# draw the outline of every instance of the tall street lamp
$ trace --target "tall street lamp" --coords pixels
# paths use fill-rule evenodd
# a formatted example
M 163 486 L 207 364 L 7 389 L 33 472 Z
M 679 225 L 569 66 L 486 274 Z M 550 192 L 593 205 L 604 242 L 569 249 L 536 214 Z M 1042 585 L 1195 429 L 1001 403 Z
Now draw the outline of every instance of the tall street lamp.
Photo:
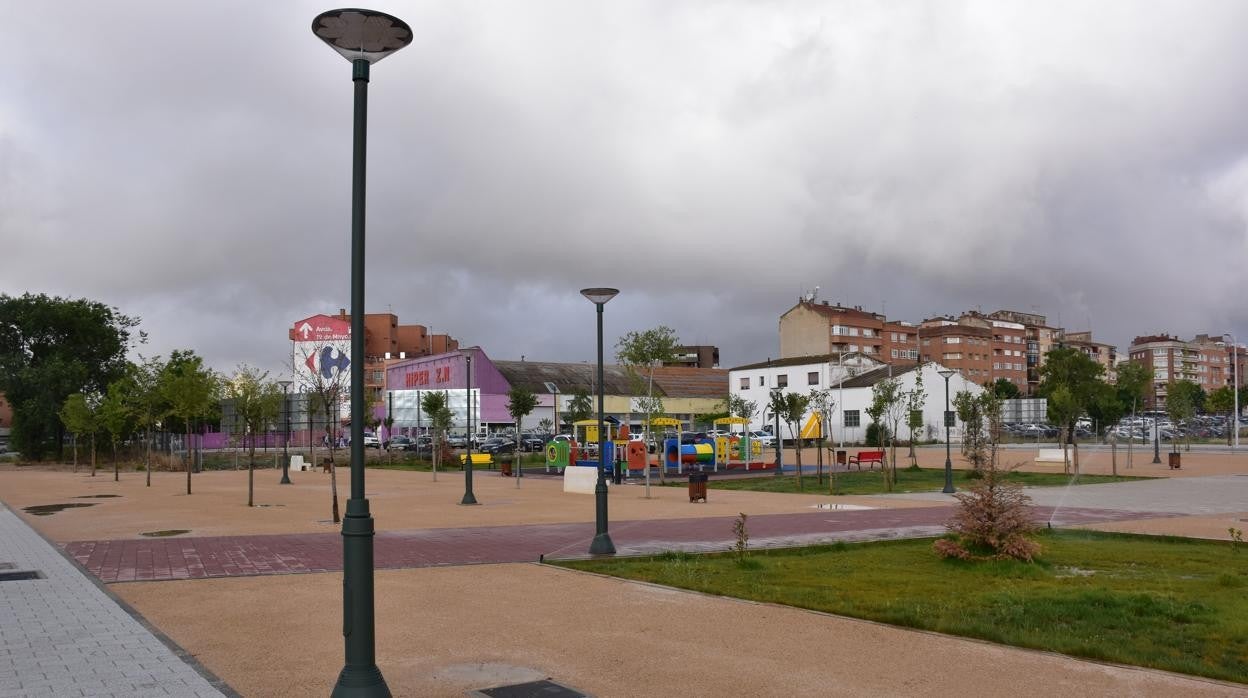
M 782 462 L 782 437 L 780 429 L 780 411 L 779 413 L 780 398 L 782 394 L 780 389 L 777 387 L 772 389 L 772 407 L 775 429 L 775 450 L 776 466 L 774 474 L 777 478 L 781 476 L 783 467 Z M 777 380 L 773 375 L 772 380 Z
M 467 436 L 466 453 L 464 465 L 465 492 L 461 500 L 460 505 L 476 505 L 478 502 L 473 491 L 473 474 L 472 451 L 473 425 L 472 376 L 472 354 L 464 354 L 466 369 L 466 424 Z
M 949 380 L 957 371 L 950 369 L 944 369 L 937 372 L 944 378 L 945 384 L 945 408 L 943 418 L 945 423 L 946 441 L 945 482 L 942 492 L 948 494 L 955 493 L 952 478 L 952 471 L 950 437 L 950 430 L 952 419 L 952 415 L 949 408 Z
M 604 458 L 605 450 L 605 423 L 604 406 L 605 400 L 603 350 L 603 306 L 619 293 L 619 289 L 609 288 L 589 288 L 581 290 L 581 294 L 595 304 L 597 316 L 597 367 L 598 417 L 597 421 L 598 437 L 598 469 L 595 490 L 596 516 L 596 533 L 589 550 L 592 555 L 614 555 L 616 551 L 608 532 L 608 505 Z
M 363 9 L 336 9 L 319 14 L 312 22 L 313 33 L 351 63 L 354 92 L 352 186 L 351 279 L 351 438 L 350 497 L 347 502 L 342 532 L 344 542 L 343 629 L 345 648 L 345 665 L 332 692 L 332 696 L 391 696 L 390 691 L 375 661 L 374 549 L 374 524 L 365 494 L 364 449 L 364 426 L 366 411 L 364 392 L 365 226 L 367 100 L 370 65 L 411 43 L 412 32 L 406 23 L 388 14 Z
M 1233 391 L 1234 409 L 1230 426 L 1233 431 L 1232 448 L 1235 449 L 1239 447 L 1239 395 L 1240 379 L 1238 367 L 1238 347 L 1234 335 L 1228 332 L 1223 334 L 1231 339 L 1232 351 Z
M 282 477 L 279 484 L 292 484 L 289 475 L 289 458 L 288 449 L 290 437 L 290 415 L 288 389 L 293 382 L 289 380 L 276 381 L 282 387 L 283 393 L 283 407 L 285 426 L 283 442 L 283 470 Z

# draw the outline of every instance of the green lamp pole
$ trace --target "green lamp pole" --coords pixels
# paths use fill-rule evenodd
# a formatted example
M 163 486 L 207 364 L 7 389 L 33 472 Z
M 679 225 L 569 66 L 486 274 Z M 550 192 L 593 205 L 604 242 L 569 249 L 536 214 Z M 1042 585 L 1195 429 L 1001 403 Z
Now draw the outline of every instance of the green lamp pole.
M 582 295 L 595 304 L 597 315 L 597 352 L 598 414 L 597 424 L 598 432 L 598 469 L 595 490 L 596 516 L 596 533 L 589 550 L 591 555 L 614 555 L 616 551 L 608 532 L 608 493 L 605 475 L 605 426 L 604 407 L 605 399 L 603 349 L 603 306 L 619 293 L 619 289 L 609 288 L 590 288 L 581 290 Z
M 293 382 L 289 380 L 282 380 L 277 383 L 282 387 L 283 393 L 283 409 L 285 425 L 283 444 L 283 470 L 282 477 L 279 484 L 293 484 L 289 477 L 289 464 L 290 460 L 288 452 L 290 437 L 290 409 L 288 393 L 288 388 Z
M 466 422 L 467 440 L 464 466 L 465 492 L 461 500 L 460 505 L 478 505 L 473 489 L 472 439 L 474 434 L 473 417 L 472 382 L 472 355 L 465 352 L 466 400 Z
M 370 65 L 411 43 L 412 33 L 407 23 L 385 13 L 359 9 L 336 9 L 319 14 L 311 23 L 314 34 L 352 63 L 354 95 L 351 238 L 351 349 L 350 364 L 351 438 L 350 497 L 347 502 L 342 531 L 344 544 L 343 623 L 345 662 L 332 693 L 336 697 L 358 696 L 389 697 L 391 693 L 376 663 L 375 639 L 374 568 L 374 523 L 365 494 L 364 451 L 364 426 L 366 411 L 364 390 L 365 222 L 367 103 Z
M 950 440 L 951 414 L 949 408 L 949 380 L 957 371 L 950 369 L 944 369 L 937 372 L 944 378 L 945 384 L 945 409 L 943 418 L 945 422 L 946 442 L 945 483 L 942 492 L 947 494 L 954 493 L 955 490 L 952 479 L 952 469 Z

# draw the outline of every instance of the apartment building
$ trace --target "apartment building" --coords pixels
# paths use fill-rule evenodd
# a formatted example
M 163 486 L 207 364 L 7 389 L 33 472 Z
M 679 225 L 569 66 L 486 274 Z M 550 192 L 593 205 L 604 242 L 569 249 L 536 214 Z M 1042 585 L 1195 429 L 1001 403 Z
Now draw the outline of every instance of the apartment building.
M 686 345 L 677 347 L 674 352 L 675 356 L 674 360 L 663 364 L 670 367 L 719 368 L 719 348 L 711 345 Z
M 1005 320 L 993 319 L 975 312 L 967 312 L 955 320 L 947 317 L 929 319 L 920 324 L 921 354 L 924 361 L 932 361 L 959 371 L 964 378 L 981 385 L 1003 378 L 1014 384 L 1024 393 L 1028 391 L 1025 329 L 1022 324 Z
M 1034 395 L 1040 381 L 1039 369 L 1043 364 L 1044 356 L 1050 351 L 1060 345 L 1064 338 L 1064 329 L 1047 325 L 1047 317 L 1040 314 L 1009 310 L 998 310 L 986 316 L 991 319 L 1016 323 L 1023 326 L 1024 333 L 1027 380 L 1026 394 Z
M 1079 350 L 1104 368 L 1106 380 L 1113 381 L 1116 372 L 1115 368 L 1118 362 L 1116 347 L 1112 345 L 1093 341 L 1091 330 L 1079 332 L 1067 332 L 1064 336 L 1063 344 L 1067 347 Z
M 1178 380 L 1189 380 L 1208 392 L 1229 383 L 1230 377 L 1230 359 L 1227 346 L 1220 341 L 1214 341 L 1206 335 L 1198 335 L 1194 341 L 1184 341 L 1175 336 L 1163 334 L 1135 337 L 1129 349 L 1130 361 L 1153 367 L 1153 389 L 1145 399 L 1148 409 L 1164 409 L 1168 387 Z
M 885 363 L 912 362 L 918 357 L 918 328 L 910 323 L 890 321 L 882 314 L 864 311 L 861 306 L 848 307 L 823 301 L 818 302 L 803 298 L 779 318 L 780 359 L 847 353 L 859 353 Z

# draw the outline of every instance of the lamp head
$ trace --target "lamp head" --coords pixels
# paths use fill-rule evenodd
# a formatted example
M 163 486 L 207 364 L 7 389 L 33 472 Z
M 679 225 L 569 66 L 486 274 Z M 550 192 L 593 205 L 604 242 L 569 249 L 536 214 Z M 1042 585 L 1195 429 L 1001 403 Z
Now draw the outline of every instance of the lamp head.
M 609 288 L 588 288 L 581 290 L 581 294 L 593 303 L 597 305 L 602 305 L 607 303 L 619 293 L 619 289 Z
M 288 388 L 293 382 L 289 380 L 280 380 L 276 383 L 282 387 L 284 393 Z
M 408 45 L 412 39 L 411 29 L 405 22 L 388 14 L 367 9 L 345 8 L 323 12 L 315 18 L 312 24 L 312 32 L 349 61 L 363 59 L 372 64 Z
M 937 372 L 942 376 L 946 381 L 951 377 L 957 373 L 957 371 L 952 369 L 944 369 Z

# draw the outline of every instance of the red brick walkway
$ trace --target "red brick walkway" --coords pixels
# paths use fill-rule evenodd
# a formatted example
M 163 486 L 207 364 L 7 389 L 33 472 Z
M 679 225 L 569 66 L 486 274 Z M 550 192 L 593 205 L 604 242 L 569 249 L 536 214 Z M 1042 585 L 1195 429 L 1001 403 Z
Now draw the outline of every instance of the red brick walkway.
M 82 541 L 67 543 L 65 549 L 99 579 L 107 583 L 143 580 L 164 580 L 338 571 L 342 569 L 342 542 L 338 532 L 306 534 Z M 498 526 L 378 532 L 375 546 L 375 565 L 378 570 L 485 563 L 536 561 L 540 557 L 577 557 L 585 555 L 594 533 L 594 523 Z M 750 518 L 748 526 L 752 545 L 762 547 L 939 534 L 953 507 L 936 507 L 759 515 Z M 609 531 L 620 555 L 674 550 L 724 550 L 733 543 L 731 516 L 696 519 L 674 519 L 613 522 Z M 1159 513 L 1063 508 L 1062 523 L 1071 524 L 1170 516 Z M 1047 507 L 1036 507 L 1036 520 L 1046 522 L 1052 510 Z

